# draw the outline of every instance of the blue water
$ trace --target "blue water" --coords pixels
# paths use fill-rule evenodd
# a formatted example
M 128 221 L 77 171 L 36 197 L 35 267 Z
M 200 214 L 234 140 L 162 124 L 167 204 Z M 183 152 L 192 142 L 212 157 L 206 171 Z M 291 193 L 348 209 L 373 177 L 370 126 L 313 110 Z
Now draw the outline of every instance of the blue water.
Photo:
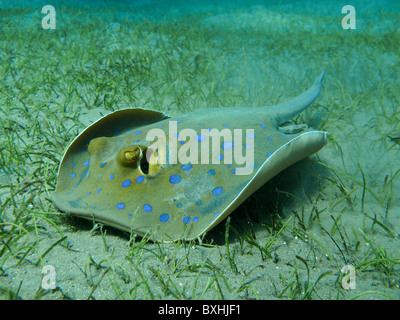
M 0 9 L 19 8 L 28 8 L 34 10 L 42 7 L 46 5 L 52 5 L 58 8 L 70 8 L 93 9 L 94 12 L 98 10 L 109 10 L 118 13 L 118 11 L 124 11 L 128 12 L 133 10 L 142 11 L 160 18 L 167 16 L 177 18 L 181 16 L 193 14 L 201 14 L 220 11 L 220 12 L 261 7 L 268 8 L 272 10 L 277 9 L 282 10 L 288 13 L 313 13 L 317 15 L 336 16 L 340 19 L 341 13 L 341 8 L 346 5 L 351 5 L 355 7 L 358 14 L 372 16 L 382 10 L 390 11 L 393 13 L 398 13 L 400 9 L 400 5 L 399 1 L 391 0 L 355 0 L 351 1 L 343 0 L 329 0 L 325 1 L 301 0 L 297 1 L 293 0 L 269 1 L 255 0 L 237 0 L 233 1 L 223 0 L 218 1 L 206 0 L 201 1 L 193 0 L 177 0 L 173 1 L 153 0 L 99 0 L 95 1 L 69 0 L 53 0 L 49 1 L 37 0 L 0 0 Z

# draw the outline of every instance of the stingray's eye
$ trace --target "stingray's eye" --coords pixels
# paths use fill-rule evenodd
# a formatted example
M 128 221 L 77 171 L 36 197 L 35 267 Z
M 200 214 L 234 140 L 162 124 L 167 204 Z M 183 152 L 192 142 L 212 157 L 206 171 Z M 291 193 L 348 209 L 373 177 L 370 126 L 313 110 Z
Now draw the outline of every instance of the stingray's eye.
M 137 167 L 141 160 L 143 156 L 143 153 L 141 147 L 137 145 L 132 145 L 134 146 L 128 146 L 124 147 L 118 152 L 117 159 L 119 164 L 126 167 Z
M 137 162 L 140 157 L 142 152 L 141 151 L 140 147 L 137 146 L 131 150 L 125 151 L 124 155 L 125 159 L 129 162 Z

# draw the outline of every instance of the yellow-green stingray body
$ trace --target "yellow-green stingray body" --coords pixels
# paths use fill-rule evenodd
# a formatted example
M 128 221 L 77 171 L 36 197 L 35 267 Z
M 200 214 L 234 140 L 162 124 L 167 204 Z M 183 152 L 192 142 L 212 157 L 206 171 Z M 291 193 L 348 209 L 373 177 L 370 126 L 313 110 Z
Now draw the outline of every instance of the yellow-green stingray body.
M 135 108 L 116 111 L 100 119 L 85 129 L 68 147 L 60 163 L 57 187 L 51 198 L 58 208 L 77 216 L 98 221 L 117 228 L 149 237 L 156 241 L 174 241 L 180 239 L 190 240 L 200 236 L 217 225 L 263 184 L 288 166 L 316 152 L 326 144 L 327 135 L 324 131 L 306 130 L 289 134 L 279 126 L 302 111 L 316 99 L 319 94 L 324 73 L 322 73 L 311 88 L 296 98 L 276 106 L 249 108 L 226 108 L 204 109 L 172 118 L 160 112 Z M 232 140 L 221 138 L 216 148 L 209 147 L 208 164 L 198 155 L 198 162 L 184 163 L 180 160 L 196 148 L 201 151 L 202 144 L 212 141 L 200 129 L 216 132 L 232 132 Z M 234 150 L 241 150 L 242 155 L 247 152 L 252 155 L 247 174 L 237 174 L 245 164 L 235 161 Z M 161 132 L 165 133 L 166 149 L 159 148 L 148 153 L 154 143 L 163 140 L 150 138 L 152 132 Z M 193 129 L 198 134 L 185 137 L 183 129 Z M 242 140 L 233 140 L 235 129 L 242 134 Z M 229 151 L 233 157 L 229 162 Z

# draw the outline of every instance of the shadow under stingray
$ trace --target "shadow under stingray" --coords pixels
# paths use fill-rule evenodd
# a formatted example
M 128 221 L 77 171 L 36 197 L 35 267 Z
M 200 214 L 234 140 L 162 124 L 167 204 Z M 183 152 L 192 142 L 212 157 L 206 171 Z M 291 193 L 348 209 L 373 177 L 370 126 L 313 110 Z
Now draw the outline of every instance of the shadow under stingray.
M 282 225 L 282 219 L 286 218 L 294 214 L 292 210 L 297 210 L 303 206 L 311 206 L 324 186 L 325 182 L 324 176 L 328 176 L 327 168 L 309 159 L 305 159 L 292 165 L 280 173 L 265 184 L 253 194 L 244 202 L 230 215 L 231 218 L 230 227 L 236 231 L 229 233 L 229 243 L 233 243 L 238 241 L 238 236 L 243 237 L 245 233 L 251 233 L 254 238 L 258 236 L 262 237 L 266 229 L 270 232 L 279 230 Z M 226 219 L 205 235 L 204 242 L 219 245 L 225 245 Z

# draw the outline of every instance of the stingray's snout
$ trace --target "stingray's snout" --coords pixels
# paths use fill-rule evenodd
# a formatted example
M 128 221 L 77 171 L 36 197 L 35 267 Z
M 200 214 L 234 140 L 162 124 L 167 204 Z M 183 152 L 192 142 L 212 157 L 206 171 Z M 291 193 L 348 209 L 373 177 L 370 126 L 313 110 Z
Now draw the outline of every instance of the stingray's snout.
M 107 149 L 108 139 L 109 138 L 103 137 L 98 137 L 91 140 L 88 147 L 88 151 L 89 155 L 93 156 L 93 155 L 101 153 L 102 151 Z

